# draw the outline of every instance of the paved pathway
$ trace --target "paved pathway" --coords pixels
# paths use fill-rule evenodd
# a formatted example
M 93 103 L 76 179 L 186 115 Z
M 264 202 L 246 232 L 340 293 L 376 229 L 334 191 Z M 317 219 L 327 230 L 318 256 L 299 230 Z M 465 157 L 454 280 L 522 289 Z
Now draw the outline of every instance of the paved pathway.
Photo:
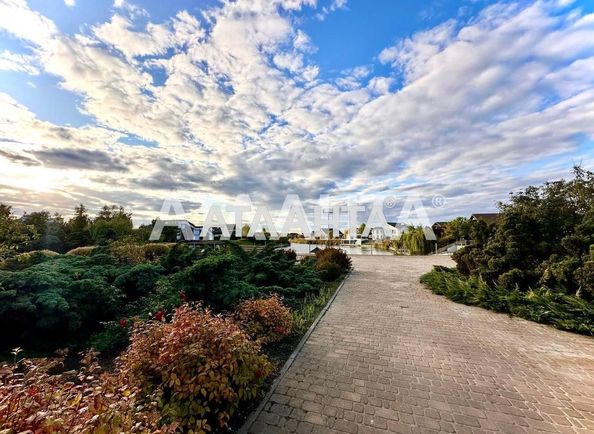
M 354 257 L 355 269 L 252 426 L 250 433 L 320 433 L 339 432 L 354 433 L 417 432 L 594 432 L 594 339 L 563 332 L 544 326 L 477 308 L 457 304 L 432 294 L 418 283 L 418 277 L 434 263 L 449 264 L 448 257 Z

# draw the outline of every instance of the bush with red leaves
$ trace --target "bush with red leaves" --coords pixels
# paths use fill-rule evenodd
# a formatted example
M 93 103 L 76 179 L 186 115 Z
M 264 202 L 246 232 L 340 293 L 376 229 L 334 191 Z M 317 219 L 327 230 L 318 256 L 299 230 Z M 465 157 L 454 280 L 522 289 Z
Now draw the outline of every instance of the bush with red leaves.
M 265 299 L 254 299 L 243 301 L 237 308 L 235 312 L 235 317 L 240 326 L 253 338 L 263 343 L 275 342 L 290 334 L 292 326 L 292 315 L 290 309 L 284 306 L 281 298 L 277 294 Z

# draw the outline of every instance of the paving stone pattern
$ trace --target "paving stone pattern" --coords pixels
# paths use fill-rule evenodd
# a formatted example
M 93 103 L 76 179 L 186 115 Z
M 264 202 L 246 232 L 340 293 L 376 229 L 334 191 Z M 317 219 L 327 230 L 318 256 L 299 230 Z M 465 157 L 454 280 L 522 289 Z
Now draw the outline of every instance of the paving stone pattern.
M 362 256 L 353 258 L 355 270 L 350 277 L 249 430 L 253 433 L 380 433 L 455 432 L 466 433 L 501 432 L 519 433 L 544 432 L 594 432 L 594 339 L 563 332 L 541 325 L 474 307 L 464 306 L 432 294 L 418 282 L 419 276 L 434 264 L 451 265 L 448 257 L 384 257 Z

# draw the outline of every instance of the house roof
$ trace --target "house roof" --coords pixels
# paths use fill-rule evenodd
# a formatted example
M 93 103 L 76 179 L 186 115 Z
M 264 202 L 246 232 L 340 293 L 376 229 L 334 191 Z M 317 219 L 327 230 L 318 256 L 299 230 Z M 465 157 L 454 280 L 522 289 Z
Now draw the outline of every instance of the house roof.
M 485 223 L 490 224 L 496 223 L 499 219 L 501 215 L 501 213 L 476 213 L 471 215 L 471 219 L 484 221 Z

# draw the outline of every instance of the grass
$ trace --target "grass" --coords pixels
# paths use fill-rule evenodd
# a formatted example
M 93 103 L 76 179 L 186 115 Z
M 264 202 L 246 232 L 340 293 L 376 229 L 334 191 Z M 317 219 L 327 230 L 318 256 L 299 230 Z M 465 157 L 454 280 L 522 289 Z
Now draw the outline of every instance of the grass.
M 423 275 L 420 280 L 435 294 L 442 295 L 455 302 L 476 306 L 519 317 L 536 322 L 550 325 L 559 329 L 587 335 L 594 336 L 594 305 L 589 302 L 578 297 L 561 293 L 545 287 L 522 291 L 518 289 L 510 291 L 498 285 L 490 286 L 478 278 L 464 278 L 455 269 L 437 266 L 433 270 Z
M 307 296 L 298 309 L 294 310 L 293 315 L 293 333 L 300 337 L 304 335 L 317 316 L 326 305 L 333 295 L 342 281 L 344 280 L 344 275 L 335 281 L 324 285 L 320 292 L 317 296 Z

